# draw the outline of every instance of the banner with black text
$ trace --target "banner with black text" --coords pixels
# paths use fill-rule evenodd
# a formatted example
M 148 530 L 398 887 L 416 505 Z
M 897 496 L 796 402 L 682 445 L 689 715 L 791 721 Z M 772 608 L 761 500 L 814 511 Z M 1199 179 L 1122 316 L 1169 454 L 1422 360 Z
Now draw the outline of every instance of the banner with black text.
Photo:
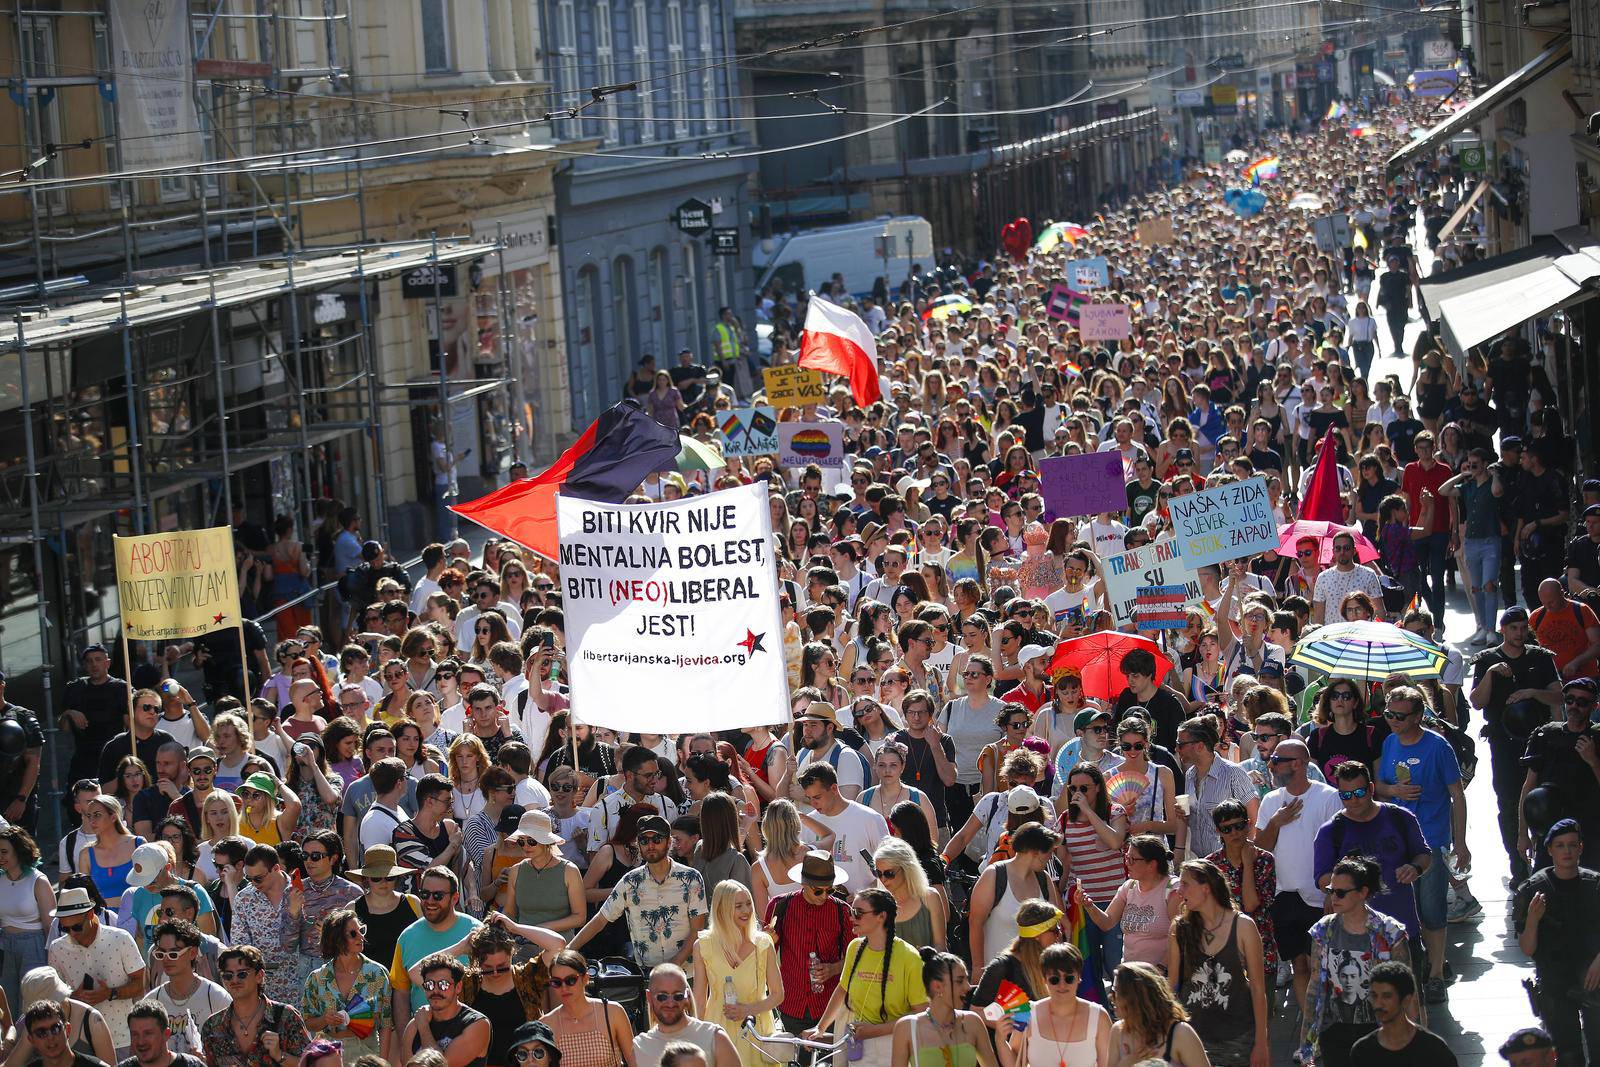
M 624 731 L 654 733 L 705 732 L 789 721 L 787 681 L 767 485 L 759 483 L 671 502 L 643 505 L 615 505 L 558 495 L 559 555 L 573 712 L 578 721 Z

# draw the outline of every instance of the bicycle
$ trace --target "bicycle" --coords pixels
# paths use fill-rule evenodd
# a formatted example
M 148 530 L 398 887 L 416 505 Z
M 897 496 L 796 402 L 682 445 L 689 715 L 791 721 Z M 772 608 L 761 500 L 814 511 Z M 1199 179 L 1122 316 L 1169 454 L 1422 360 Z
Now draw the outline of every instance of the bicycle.
M 854 1038 L 853 1025 L 847 1025 L 840 1040 L 834 1043 L 812 1041 L 780 1030 L 772 1034 L 764 1035 L 756 1031 L 752 1020 L 746 1018 L 740 1031 L 762 1057 L 773 1064 L 780 1065 L 794 1063 L 796 1058 L 792 1053 L 788 1059 L 779 1059 L 764 1049 L 764 1045 L 784 1045 L 795 1051 L 805 1051 L 813 1054 L 811 1062 L 814 1067 L 827 1067 L 835 1063 L 837 1056 L 847 1048 Z

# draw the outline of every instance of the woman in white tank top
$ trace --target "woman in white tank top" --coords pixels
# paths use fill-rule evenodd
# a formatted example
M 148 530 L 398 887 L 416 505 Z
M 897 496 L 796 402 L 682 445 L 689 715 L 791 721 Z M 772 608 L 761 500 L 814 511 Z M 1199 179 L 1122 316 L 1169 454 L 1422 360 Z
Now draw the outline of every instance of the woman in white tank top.
M 1105 1009 L 1078 996 L 1078 983 L 1082 969 L 1082 957 L 1074 945 L 1059 943 L 1046 948 L 1040 959 L 1047 986 L 1048 997 L 1033 1002 L 1031 1019 L 1026 1029 L 1020 1033 L 1012 1032 L 1001 1044 L 1001 1059 L 1004 1067 L 1110 1067 L 1112 1026 Z
M 769 804 L 760 824 L 761 834 L 767 845 L 751 868 L 751 889 L 756 916 L 764 918 L 770 900 L 800 890 L 801 882 L 789 878 L 791 868 L 800 863 L 806 852 L 806 846 L 800 841 L 801 825 L 797 810 L 787 798 L 777 798 Z

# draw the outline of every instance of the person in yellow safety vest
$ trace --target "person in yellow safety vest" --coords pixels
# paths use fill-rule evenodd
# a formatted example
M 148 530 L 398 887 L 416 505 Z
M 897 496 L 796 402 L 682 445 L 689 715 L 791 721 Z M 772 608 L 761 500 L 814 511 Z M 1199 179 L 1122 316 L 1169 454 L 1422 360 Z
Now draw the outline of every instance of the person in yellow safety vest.
M 718 319 L 713 325 L 712 335 L 713 345 L 713 359 L 721 372 L 723 380 L 735 388 L 740 396 L 750 396 L 753 383 L 747 366 L 747 345 L 742 326 L 730 307 L 724 306 L 719 309 Z

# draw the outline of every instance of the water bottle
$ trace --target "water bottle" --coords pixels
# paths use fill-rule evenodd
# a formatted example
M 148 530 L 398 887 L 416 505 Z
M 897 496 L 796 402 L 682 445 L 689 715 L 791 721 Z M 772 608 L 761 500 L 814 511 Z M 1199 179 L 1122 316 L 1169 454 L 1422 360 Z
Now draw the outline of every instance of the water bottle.
M 808 956 L 808 973 L 810 977 L 811 991 L 819 994 L 823 989 L 823 985 L 818 976 L 820 964 L 817 952 L 811 951 Z
M 725 1008 L 731 1010 L 738 1002 L 734 987 L 733 979 L 730 975 L 724 977 L 723 988 L 723 1000 Z

